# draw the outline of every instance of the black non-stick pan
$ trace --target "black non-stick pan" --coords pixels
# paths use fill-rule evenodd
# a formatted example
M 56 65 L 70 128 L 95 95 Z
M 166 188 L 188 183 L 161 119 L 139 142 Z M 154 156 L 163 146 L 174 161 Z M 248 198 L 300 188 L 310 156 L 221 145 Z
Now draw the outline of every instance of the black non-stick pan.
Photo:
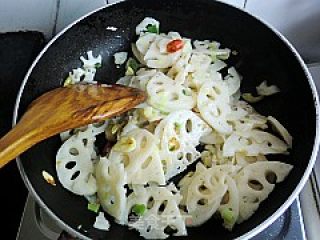
M 211 0 L 129 0 L 100 9 L 70 26 L 51 41 L 38 57 L 26 77 L 17 100 L 16 111 L 16 120 L 20 117 L 30 102 L 44 92 L 60 86 L 71 70 L 82 65 L 78 57 L 93 49 L 94 55 L 101 54 L 103 59 L 102 68 L 97 71 L 96 80 L 112 84 L 124 73 L 124 69 L 119 69 L 114 66 L 113 54 L 119 51 L 129 51 L 131 42 L 136 40 L 135 27 L 146 15 L 157 19 L 161 22 L 161 31 L 166 32 L 171 30 L 178 31 L 183 36 L 195 39 L 217 40 L 227 47 L 235 50 L 239 53 L 228 62 L 233 65 L 243 77 L 241 91 L 246 92 L 253 92 L 256 86 L 264 80 L 271 84 L 276 84 L 281 89 L 280 93 L 272 96 L 254 105 L 257 111 L 265 115 L 272 115 L 285 125 L 294 138 L 292 152 L 287 156 L 283 155 L 270 158 L 272 160 L 280 160 L 294 165 L 293 170 L 283 183 L 278 184 L 267 200 L 263 202 L 257 211 L 250 219 L 235 227 L 231 232 L 224 229 L 217 220 L 212 219 L 200 227 L 188 228 L 188 236 L 180 239 L 231 239 L 240 237 L 249 238 L 261 231 L 284 212 L 301 190 L 309 175 L 315 159 L 319 142 L 318 131 L 318 99 L 313 82 L 301 58 L 289 43 L 278 33 L 254 17 L 241 10 L 225 4 Z M 131 240 L 140 238 L 137 232 L 117 224 L 109 217 L 111 224 L 110 231 L 106 232 L 93 229 L 96 214 L 87 210 L 87 200 L 67 191 L 58 182 L 56 187 L 47 184 L 40 173 L 44 170 L 51 172 L 57 180 L 55 168 L 55 156 L 61 143 L 60 138 L 56 136 L 37 145 L 22 155 L 18 161 L 22 176 L 31 193 L 37 201 L 66 231 L 81 238 L 122 240 L 121 239 Z M 116 31 L 106 30 L 109 26 L 116 27 Z M 83 226 L 79 231 L 78 225 Z

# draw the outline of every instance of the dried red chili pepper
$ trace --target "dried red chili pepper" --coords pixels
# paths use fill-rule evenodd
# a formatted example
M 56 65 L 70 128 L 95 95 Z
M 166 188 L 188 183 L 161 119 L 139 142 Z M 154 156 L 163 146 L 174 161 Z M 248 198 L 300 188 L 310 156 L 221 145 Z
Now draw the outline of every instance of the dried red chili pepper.
M 167 52 L 172 53 L 173 53 L 183 48 L 184 44 L 184 42 L 180 39 L 176 39 L 171 41 L 167 44 Z

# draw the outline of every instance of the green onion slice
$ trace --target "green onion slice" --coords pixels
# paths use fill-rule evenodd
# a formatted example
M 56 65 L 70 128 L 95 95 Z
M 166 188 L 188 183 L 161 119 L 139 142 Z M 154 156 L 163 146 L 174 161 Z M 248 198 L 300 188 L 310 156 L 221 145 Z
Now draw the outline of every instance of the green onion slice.
M 146 30 L 147 28 L 147 32 L 152 33 L 154 33 L 159 34 L 159 30 L 156 25 L 153 25 L 149 24 L 148 26 L 147 24 Z
M 93 212 L 98 213 L 100 206 L 100 204 L 96 203 L 88 203 L 87 208 L 89 210 Z
M 146 206 L 143 204 L 135 204 L 132 208 L 132 212 L 133 212 L 138 215 L 141 216 L 145 213 L 146 209 Z

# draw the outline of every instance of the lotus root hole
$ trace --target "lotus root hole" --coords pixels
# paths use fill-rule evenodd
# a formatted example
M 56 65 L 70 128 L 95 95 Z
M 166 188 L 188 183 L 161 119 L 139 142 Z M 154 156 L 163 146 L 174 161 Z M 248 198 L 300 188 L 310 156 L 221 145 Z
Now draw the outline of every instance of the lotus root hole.
M 275 184 L 277 181 L 277 175 L 272 171 L 268 171 L 265 173 L 265 177 L 267 181 L 271 184 Z
M 262 191 L 264 187 L 263 186 L 259 181 L 253 179 L 248 181 L 248 186 L 254 190 L 258 191 Z

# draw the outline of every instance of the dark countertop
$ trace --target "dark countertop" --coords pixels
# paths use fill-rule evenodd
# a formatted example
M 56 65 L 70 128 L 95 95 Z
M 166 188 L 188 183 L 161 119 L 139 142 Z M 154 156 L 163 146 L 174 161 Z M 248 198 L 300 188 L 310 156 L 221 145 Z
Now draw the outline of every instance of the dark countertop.
M 29 67 L 36 56 L 44 45 L 44 38 L 42 34 L 37 32 L 17 32 L 15 33 L 1 33 L 0 36 L 0 135 L 1 137 L 6 133 L 11 129 L 12 116 L 16 97 L 22 81 Z M 5 231 L 4 234 L 8 240 L 15 239 L 17 233 L 27 194 L 27 190 L 21 178 L 15 162 L 12 162 L 0 170 L 0 187 L 1 191 L 0 206 L 1 215 L 6 217 L 2 220 L 1 229 Z

